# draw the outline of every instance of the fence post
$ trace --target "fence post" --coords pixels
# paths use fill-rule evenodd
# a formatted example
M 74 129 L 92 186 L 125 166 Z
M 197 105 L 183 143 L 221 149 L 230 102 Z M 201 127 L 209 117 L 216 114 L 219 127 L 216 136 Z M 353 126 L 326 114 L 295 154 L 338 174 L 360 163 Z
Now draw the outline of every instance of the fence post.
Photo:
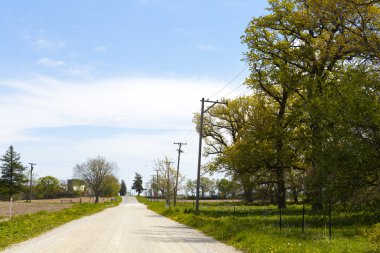
M 11 195 L 9 203 L 9 218 L 11 221 L 12 217 L 12 205 L 13 199 Z
M 302 216 L 302 233 L 304 233 L 305 225 L 305 204 L 303 200 Z
M 332 233 L 332 213 L 331 200 L 329 203 L 329 238 L 331 241 Z

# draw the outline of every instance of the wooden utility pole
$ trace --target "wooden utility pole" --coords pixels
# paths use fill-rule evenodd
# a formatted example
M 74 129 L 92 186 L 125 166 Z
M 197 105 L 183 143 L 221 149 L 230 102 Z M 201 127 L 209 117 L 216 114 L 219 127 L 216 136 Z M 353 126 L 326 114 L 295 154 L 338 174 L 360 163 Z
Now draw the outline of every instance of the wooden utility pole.
M 170 208 L 170 164 L 174 162 L 171 162 L 167 160 L 166 159 L 167 173 L 167 185 L 166 202 L 166 206 Z
M 174 192 L 174 207 L 176 207 L 176 201 L 178 189 L 178 185 L 179 171 L 180 158 L 180 154 L 183 153 L 182 148 L 181 150 L 182 146 L 183 145 L 187 145 L 187 143 L 178 142 L 174 142 L 174 144 L 179 146 L 178 151 L 178 160 L 177 165 L 176 182 Z
M 210 109 L 217 104 L 223 104 L 227 106 L 228 104 L 225 102 L 214 101 L 206 100 L 203 97 L 201 100 L 201 112 L 200 119 L 199 138 L 199 143 L 198 162 L 197 178 L 196 197 L 196 211 L 199 211 L 199 198 L 200 182 L 200 178 L 201 160 L 202 148 L 203 128 L 203 123 L 204 113 L 205 113 Z M 204 106 L 205 102 L 208 103 L 213 103 L 206 109 L 204 109 Z
M 29 202 L 33 201 L 32 200 L 32 185 L 33 175 L 33 171 L 34 167 L 33 166 L 37 164 L 34 163 L 29 163 L 31 167 L 30 172 L 30 189 L 29 198 Z
M 157 194 L 156 198 L 156 202 L 158 202 L 158 198 L 159 186 L 159 173 L 158 175 L 159 170 L 158 169 L 154 170 L 156 171 L 156 192 L 157 190 L 156 194 Z

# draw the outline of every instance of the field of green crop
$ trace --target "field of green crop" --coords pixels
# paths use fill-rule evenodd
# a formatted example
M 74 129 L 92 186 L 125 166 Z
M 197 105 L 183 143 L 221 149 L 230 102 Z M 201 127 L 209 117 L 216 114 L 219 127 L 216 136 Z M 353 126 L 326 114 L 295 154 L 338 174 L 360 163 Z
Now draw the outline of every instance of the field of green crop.
M 280 212 L 275 206 L 247 206 L 242 203 L 230 202 L 203 202 L 198 213 L 194 211 L 192 203 L 184 202 L 178 203 L 177 207 L 166 208 L 164 202 L 152 202 L 144 198 L 138 198 L 152 210 L 167 217 L 200 230 L 216 239 L 233 246 L 245 252 L 356 252 L 380 252 L 380 226 L 379 213 L 372 212 L 362 213 L 347 213 L 332 209 L 332 238 L 329 237 L 329 219 L 328 212 L 313 212 L 310 207 L 306 205 L 304 233 L 302 231 L 302 205 L 293 205 L 281 211 L 281 230 L 280 226 Z

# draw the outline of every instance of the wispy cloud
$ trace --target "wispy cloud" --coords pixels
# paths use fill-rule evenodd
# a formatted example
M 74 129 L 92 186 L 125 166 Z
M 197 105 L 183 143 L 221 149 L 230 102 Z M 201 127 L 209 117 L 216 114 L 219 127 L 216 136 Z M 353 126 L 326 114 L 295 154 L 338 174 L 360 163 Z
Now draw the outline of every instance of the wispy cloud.
M 221 50 L 221 49 L 212 45 L 199 45 L 195 47 L 197 48 L 196 49 L 204 51 L 215 52 L 220 52 Z
M 98 46 L 94 48 L 93 51 L 98 53 L 101 52 L 107 51 L 108 48 L 105 46 Z
M 89 75 L 91 71 L 91 65 L 72 63 L 68 63 L 60 60 L 56 60 L 49 58 L 42 58 L 38 60 L 37 59 L 36 64 L 46 67 L 51 68 L 55 68 L 55 69 L 60 71 L 65 75 L 71 76 L 74 77 L 80 77 L 87 76 Z
M 12 91 L 7 93 L 0 93 L 0 113 L 3 119 L 0 131 L 0 147 L 4 148 L 13 143 L 26 161 L 36 161 L 39 165 L 38 171 L 41 176 L 51 174 L 54 167 L 54 176 L 61 178 L 71 177 L 71 167 L 87 158 L 102 155 L 121 164 L 126 170 L 124 175 L 133 175 L 135 169 L 149 164 L 155 159 L 174 152 L 173 141 L 181 140 L 188 141 L 183 137 L 189 137 L 186 133 L 194 127 L 192 121 L 193 113 L 199 111 L 201 97 L 214 92 L 224 84 L 219 81 L 195 78 L 164 78 L 130 77 L 106 79 L 89 82 L 69 81 L 62 81 L 44 76 L 40 76 L 30 80 L 0 80 L 0 89 L 4 87 Z M 192 162 L 197 150 L 191 150 L 190 144 L 186 151 L 189 159 L 188 164 Z M 46 157 L 46 151 L 54 155 Z M 184 167 L 187 161 L 184 157 Z M 192 171 L 186 174 L 191 175 Z
M 41 38 L 34 42 L 34 44 L 37 48 L 44 49 L 59 49 L 65 47 L 65 43 L 62 41 L 57 41 L 49 40 Z
M 199 108 L 199 99 L 205 94 L 210 94 L 223 84 L 216 81 L 195 79 L 131 77 L 116 79 L 106 79 L 89 83 L 71 82 L 66 82 L 44 77 L 39 77 L 31 81 L 0 81 L 0 86 L 10 87 L 16 91 L 9 94 L 0 94 L 0 112 L 4 118 L 12 118 L 12 120 L 2 123 L 2 129 L 11 131 L 15 131 L 41 127 L 55 127 L 71 125 L 94 125 L 119 126 L 133 128 L 181 128 L 185 122 L 191 122 L 193 112 Z M 6 136 L 0 136 L 1 139 Z
M 42 58 L 37 61 L 37 64 L 49 67 L 56 67 L 65 66 L 65 62 L 59 60 L 55 60 L 48 58 Z
M 195 30 L 181 27 L 175 27 L 171 30 L 177 34 L 187 36 L 191 36 L 199 34 L 199 32 Z
M 70 76 L 77 77 L 82 77 L 89 76 L 91 71 L 91 67 L 90 65 L 78 64 L 73 64 L 69 66 L 67 66 L 64 70 L 65 73 Z

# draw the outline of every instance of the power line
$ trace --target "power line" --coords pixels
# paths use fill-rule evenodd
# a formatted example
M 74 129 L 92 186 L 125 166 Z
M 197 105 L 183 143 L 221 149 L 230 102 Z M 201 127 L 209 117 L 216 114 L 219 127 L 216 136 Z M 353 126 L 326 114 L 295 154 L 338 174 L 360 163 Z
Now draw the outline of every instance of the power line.
M 249 92 L 250 92 L 250 90 L 246 90 L 244 91 L 237 96 L 237 97 L 241 97 L 242 96 Z
M 225 95 L 224 97 L 226 97 L 231 94 L 235 91 L 237 90 L 245 84 L 239 84 L 239 85 Z
M 247 65 L 230 80 L 225 86 L 218 90 L 211 96 L 208 97 L 211 98 L 215 96 L 221 92 L 234 82 L 248 67 L 248 65 Z M 184 138 L 188 143 L 193 141 L 193 140 L 195 137 L 191 135 L 194 129 L 192 128 L 186 133 Z M 243 84 L 239 84 L 239 86 L 228 93 L 227 94 L 226 96 L 233 92 L 234 91 L 242 85 Z M 195 109 L 195 107 L 193 111 L 197 110 Z
M 216 92 L 211 96 L 208 97 L 211 98 L 215 96 L 225 89 L 226 88 L 238 78 L 248 67 L 248 65 L 244 67 L 238 74 L 234 76 L 232 80 L 228 82 L 225 86 Z

